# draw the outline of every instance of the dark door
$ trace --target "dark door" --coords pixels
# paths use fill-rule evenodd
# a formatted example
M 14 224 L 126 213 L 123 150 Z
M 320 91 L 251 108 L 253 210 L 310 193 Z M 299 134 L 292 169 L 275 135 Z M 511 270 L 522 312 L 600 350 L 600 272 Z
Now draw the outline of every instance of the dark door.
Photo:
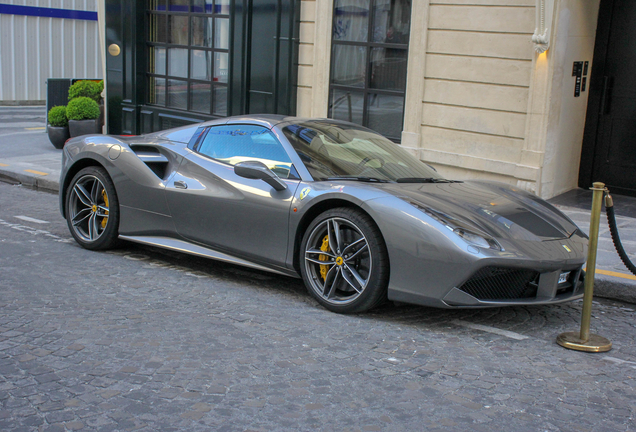
M 118 134 L 136 134 L 137 120 L 136 104 L 139 99 L 139 93 L 145 84 L 136 80 L 143 51 L 137 52 L 140 45 L 138 37 L 144 34 L 136 30 L 140 23 L 143 29 L 143 9 L 140 13 L 138 7 L 143 5 L 143 1 L 107 0 L 105 4 L 106 48 L 106 76 L 105 83 L 107 90 L 108 106 L 107 125 L 109 133 Z
M 219 251 L 251 260 L 284 267 L 287 254 L 289 212 L 293 196 L 299 183 L 289 157 L 273 133 L 264 127 L 249 125 L 213 126 L 205 136 L 196 151 L 187 151 L 177 173 L 167 184 L 166 191 L 169 207 L 179 234 L 189 239 L 209 246 Z M 270 167 L 288 186 L 287 190 L 277 191 L 264 181 L 242 178 L 234 173 L 233 165 L 244 160 L 258 160 Z
M 636 3 L 632 0 L 610 0 L 601 2 L 599 17 L 587 119 L 581 166 L 580 185 L 587 188 L 594 181 L 603 181 L 614 192 L 636 195 Z
M 246 113 L 290 114 L 295 113 L 295 68 L 297 49 L 297 40 L 292 36 L 296 33 L 293 28 L 297 25 L 295 17 L 298 7 L 295 1 L 267 0 L 250 0 L 249 33 L 248 41 L 249 49 L 247 54 L 249 63 L 247 89 L 247 106 Z

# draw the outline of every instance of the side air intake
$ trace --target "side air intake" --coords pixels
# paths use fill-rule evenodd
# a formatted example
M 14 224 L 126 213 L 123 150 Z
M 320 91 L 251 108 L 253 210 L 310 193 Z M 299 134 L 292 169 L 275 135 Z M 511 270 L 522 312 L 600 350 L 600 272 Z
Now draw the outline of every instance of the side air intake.
M 155 148 L 151 146 L 146 146 L 138 145 L 140 146 L 131 145 L 131 148 L 136 155 L 151 169 L 156 176 L 165 181 L 165 179 L 168 163 L 169 162 L 166 156 L 161 153 Z

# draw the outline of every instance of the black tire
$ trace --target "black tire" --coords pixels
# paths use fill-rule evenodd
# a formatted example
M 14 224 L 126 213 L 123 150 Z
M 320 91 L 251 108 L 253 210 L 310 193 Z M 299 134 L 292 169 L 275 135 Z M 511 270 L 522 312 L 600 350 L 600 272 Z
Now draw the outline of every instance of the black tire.
M 91 166 L 80 170 L 73 178 L 66 191 L 65 202 L 65 207 L 68 227 L 75 240 L 83 247 L 90 250 L 105 250 L 115 247 L 119 241 L 118 237 L 119 217 L 120 216 L 118 199 L 114 185 L 108 174 L 103 168 Z
M 353 208 L 334 208 L 321 214 L 311 222 L 304 234 L 300 251 L 300 268 L 305 285 L 312 296 L 327 309 L 339 313 L 357 313 L 367 311 L 382 304 L 386 299 L 389 276 L 389 262 L 387 249 L 379 229 L 371 218 L 361 211 Z

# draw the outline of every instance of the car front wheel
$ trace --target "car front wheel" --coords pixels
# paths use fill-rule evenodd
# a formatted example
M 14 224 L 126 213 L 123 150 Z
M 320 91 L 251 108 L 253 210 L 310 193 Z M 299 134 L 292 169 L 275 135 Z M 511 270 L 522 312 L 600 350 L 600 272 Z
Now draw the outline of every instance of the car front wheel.
M 92 250 L 105 250 L 115 246 L 118 240 L 119 210 L 117 195 L 113 184 L 107 172 L 102 167 L 87 167 L 78 172 L 71 181 L 66 193 L 66 208 L 67 224 L 72 235 L 82 247 Z
M 384 241 L 378 228 L 370 217 L 357 209 L 347 208 L 336 208 L 324 212 L 311 223 L 305 233 L 302 243 L 300 260 L 302 277 L 309 291 L 323 306 L 332 311 L 340 313 L 352 313 L 363 312 L 379 305 L 386 299 L 389 271 L 388 255 Z

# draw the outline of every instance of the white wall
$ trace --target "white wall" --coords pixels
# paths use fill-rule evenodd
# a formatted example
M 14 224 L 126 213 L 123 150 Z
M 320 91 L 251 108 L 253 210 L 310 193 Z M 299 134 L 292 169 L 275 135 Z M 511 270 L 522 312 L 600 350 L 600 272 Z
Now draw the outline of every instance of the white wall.
M 539 192 L 542 197 L 552 197 L 577 187 L 579 168 L 591 74 L 598 14 L 600 0 L 560 0 L 556 23 L 556 33 L 552 40 L 553 62 L 554 66 L 550 93 L 545 150 Z M 573 61 L 589 61 L 586 92 L 580 92 L 580 97 L 574 97 L 575 77 L 572 76 Z
M 103 78 L 103 72 L 98 33 L 98 21 L 77 20 L 41 17 L 0 14 L 0 103 L 19 101 L 46 101 L 46 78 Z M 89 11 L 97 11 L 97 0 L 0 0 L 0 4 L 4 4 Z
M 420 158 L 436 166 L 443 175 L 457 179 L 488 178 L 514 184 L 520 181 L 532 181 L 536 179 L 536 168 L 522 164 L 529 87 L 531 82 L 533 51 L 531 39 L 535 24 L 535 0 L 430 0 L 428 26 L 422 30 L 427 31 L 420 137 Z

